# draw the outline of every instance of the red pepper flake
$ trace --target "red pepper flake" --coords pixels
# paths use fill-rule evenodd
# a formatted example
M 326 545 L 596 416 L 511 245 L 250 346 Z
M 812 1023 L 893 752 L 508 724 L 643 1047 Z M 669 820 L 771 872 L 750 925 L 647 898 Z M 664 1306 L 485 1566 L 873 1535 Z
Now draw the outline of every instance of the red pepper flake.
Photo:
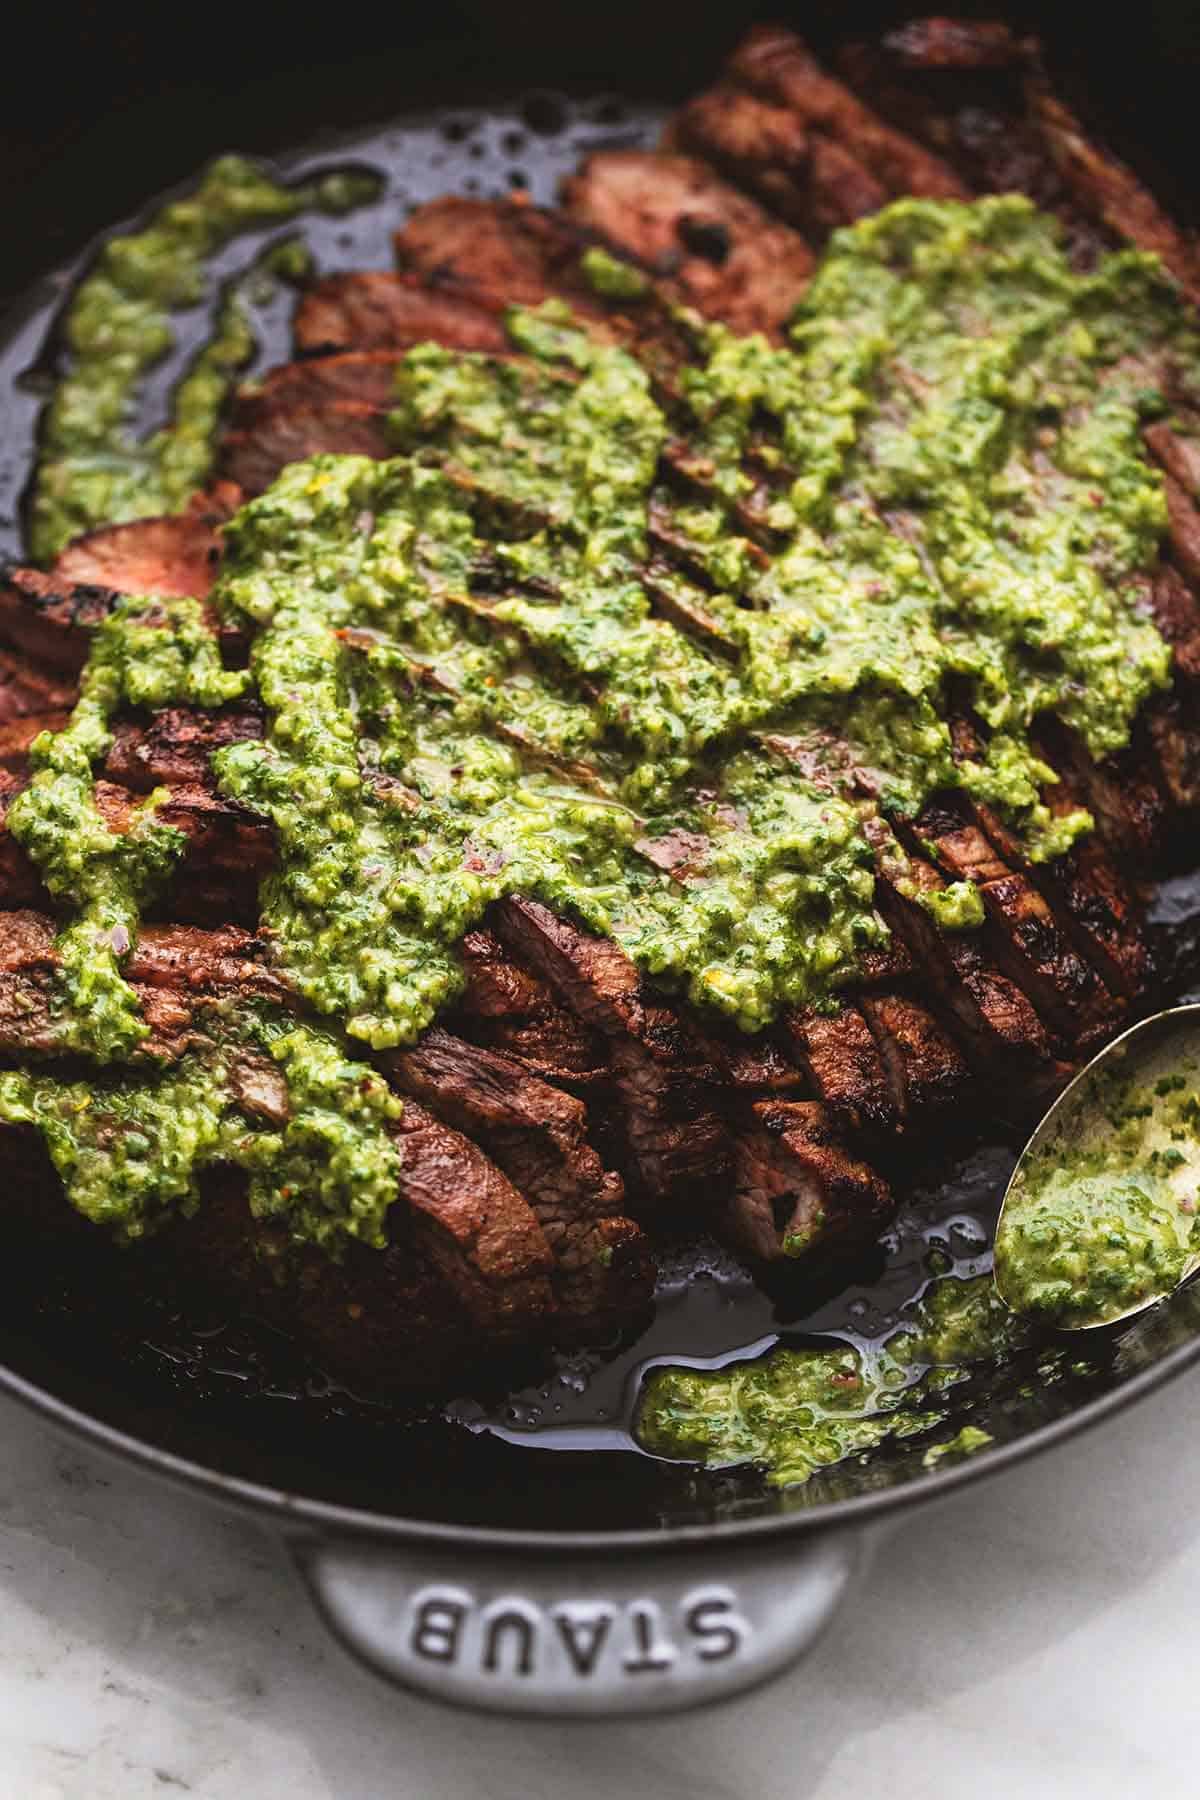
M 481 874 L 496 874 L 504 866 L 506 859 L 502 852 L 495 848 L 483 849 L 469 844 L 463 855 L 463 868 L 469 872 Z

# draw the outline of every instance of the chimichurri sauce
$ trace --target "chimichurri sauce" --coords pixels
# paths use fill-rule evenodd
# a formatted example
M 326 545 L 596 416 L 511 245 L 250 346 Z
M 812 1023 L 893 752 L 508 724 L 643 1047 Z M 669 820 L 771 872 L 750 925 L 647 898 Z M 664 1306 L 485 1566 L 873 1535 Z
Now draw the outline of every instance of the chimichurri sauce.
M 282 865 L 264 895 L 265 915 L 296 983 L 318 1009 L 348 1014 L 351 1033 L 378 1047 L 415 1034 L 457 990 L 456 940 L 494 897 L 530 893 L 621 943 L 648 974 L 755 1031 L 787 1006 L 821 1005 L 886 934 L 873 905 L 873 859 L 861 830 L 863 810 L 912 816 L 934 787 L 961 785 L 1003 809 L 1035 858 L 1059 852 L 1091 822 L 1084 812 L 1053 819 L 1040 794 L 1053 779 L 1030 735 L 1037 714 L 1054 709 L 1101 755 L 1124 742 L 1141 701 L 1168 678 L 1169 652 L 1141 607 L 1165 521 L 1160 479 L 1141 450 L 1140 421 L 1164 403 L 1147 389 L 1146 363 L 1192 356 L 1192 334 L 1173 291 L 1145 257 L 1115 256 L 1089 277 L 1071 272 L 1050 224 L 1021 201 L 902 204 L 835 238 L 782 351 L 692 320 L 699 360 L 672 401 L 628 352 L 591 340 L 560 306 L 509 317 L 520 362 L 418 347 L 398 367 L 394 463 L 325 458 L 291 468 L 234 522 L 215 604 L 257 633 L 252 667 L 274 721 L 265 741 L 221 752 L 216 765 L 226 792 L 273 819 Z M 743 533 L 744 449 L 780 471 L 768 550 Z M 989 728 L 978 760 L 955 761 L 945 720 L 953 680 Z M 703 504 L 682 501 L 661 476 L 663 454 L 685 428 L 708 490 Z M 979 894 L 959 883 L 930 906 L 943 929 L 971 929 L 983 916 Z M 713 585 L 645 567 L 666 527 Z M 690 633 L 662 614 L 655 584 L 707 625 Z
M 1078 1105 L 1069 1093 L 1044 1136 L 1018 1172 L 1007 1197 L 996 1244 L 996 1276 L 1004 1296 L 1012 1308 L 1066 1328 L 1109 1321 L 1175 1288 L 1200 1251 L 1200 1056 L 1175 1053 L 1158 1068 L 1140 1063 L 1130 1072 L 1117 1060 L 1101 1070 Z
M 1021 1332 L 994 1293 L 990 1276 L 964 1281 L 951 1278 L 936 1281 L 894 1332 L 868 1350 L 831 1340 L 821 1348 L 777 1348 L 762 1357 L 709 1371 L 667 1366 L 652 1371 L 643 1385 L 635 1420 L 637 1440 L 654 1455 L 702 1463 L 711 1469 L 752 1462 L 763 1468 L 771 1486 L 800 1486 L 819 1470 L 892 1441 L 931 1432 L 947 1418 L 939 1397 L 968 1378 L 972 1364 L 1007 1357 L 1021 1342 Z M 972 1454 L 992 1441 L 978 1426 L 965 1426 L 945 1443 L 929 1446 L 927 1461 Z
M 68 366 L 43 417 L 29 516 L 30 547 L 36 559 L 50 559 L 73 538 L 94 527 L 180 509 L 211 472 L 215 437 L 224 402 L 255 348 L 238 295 L 244 282 L 283 268 L 280 245 L 272 248 L 220 296 L 213 334 L 174 390 L 170 424 L 144 440 L 132 435 L 140 384 L 174 344 L 171 314 L 201 302 L 206 292 L 205 264 L 227 241 L 251 227 L 292 220 L 309 208 L 341 213 L 376 197 L 380 181 L 365 171 L 335 171 L 299 187 L 282 187 L 256 165 L 236 155 L 215 160 L 193 193 L 165 205 L 143 230 L 109 240 L 69 301 L 60 329 Z
M 250 1213 L 283 1229 L 283 1242 L 314 1244 L 335 1257 L 351 1239 L 378 1249 L 386 1245 L 386 1211 L 396 1196 L 401 1153 L 388 1127 L 400 1118 L 403 1106 L 378 1073 L 349 1058 L 332 1035 L 257 1008 L 215 1021 L 213 1040 L 156 1074 L 122 1072 L 66 1082 L 34 1072 L 0 1072 L 0 1120 L 39 1129 L 71 1204 L 89 1220 L 107 1226 L 126 1244 L 146 1236 L 175 1208 L 188 1215 L 199 1205 L 198 1175 L 217 1162 L 246 1170 Z M 267 1114 L 253 1101 L 256 1087 L 272 1093 Z
M 903 202 L 835 236 L 780 349 L 679 314 L 697 360 L 670 385 L 554 305 L 508 316 L 513 359 L 417 347 L 398 362 L 390 462 L 329 456 L 294 465 L 232 521 L 211 608 L 251 636 L 249 673 L 224 671 L 194 613 L 131 601 L 98 638 L 71 726 L 35 747 L 33 787 L 14 810 L 14 828 L 63 906 L 59 988 L 63 1044 L 102 1063 L 127 1061 L 142 1030 L 122 968 L 149 896 L 169 878 L 180 848 L 148 799 L 126 835 L 105 831 L 90 785 L 116 709 L 257 694 L 267 714 L 265 738 L 221 749 L 213 763 L 222 790 L 272 823 L 278 863 L 261 890 L 262 925 L 297 996 L 371 1050 L 411 1041 L 459 991 L 458 941 L 492 899 L 531 895 L 621 944 L 644 973 L 753 1032 L 790 1006 L 824 1006 L 888 934 L 873 905 L 874 861 L 889 818 L 912 818 L 933 789 L 958 785 L 999 808 L 1034 859 L 1056 855 L 1092 823 L 1085 812 L 1053 817 L 1032 727 L 1053 710 L 1101 757 L 1126 742 L 1139 706 L 1168 679 L 1169 651 L 1143 609 L 1166 523 L 1161 480 L 1141 448 L 1142 421 L 1166 409 L 1165 382 L 1198 387 L 1195 333 L 1179 296 L 1154 259 L 1122 252 L 1084 276 L 1070 269 L 1054 223 L 1017 198 L 972 203 Z M 161 308 L 192 293 L 198 257 L 242 218 L 294 203 L 240 168 L 216 165 L 211 205 L 168 209 L 148 237 L 117 245 L 78 298 L 78 363 L 50 417 L 41 527 L 50 547 L 89 510 L 69 498 L 92 445 L 123 441 L 126 396 L 159 339 Z M 983 910 L 971 884 L 956 884 L 930 906 L 943 930 L 973 929 Z M 956 759 L 947 723 L 950 686 L 981 722 L 978 756 Z M 590 279 L 630 309 L 659 303 L 602 258 L 589 259 Z M 108 511 L 178 503 L 156 459 L 154 481 L 102 502 Z M 666 535 L 684 555 L 667 565 L 655 550 Z M 122 280 L 136 300 L 127 344 Z

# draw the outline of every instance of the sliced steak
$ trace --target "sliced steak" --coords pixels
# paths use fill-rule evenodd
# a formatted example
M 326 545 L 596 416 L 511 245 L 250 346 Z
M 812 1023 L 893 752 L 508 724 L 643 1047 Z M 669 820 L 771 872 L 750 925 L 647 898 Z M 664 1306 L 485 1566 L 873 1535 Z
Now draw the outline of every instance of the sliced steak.
M 423 281 L 388 271 L 364 271 L 326 276 L 307 289 L 299 302 L 293 324 L 294 341 L 300 355 L 346 351 L 400 351 L 431 340 L 466 351 L 502 352 L 509 344 L 501 320 L 463 296 L 440 292 Z
M 176 921 L 209 925 L 226 917 L 240 925 L 252 925 L 258 917 L 258 884 L 276 863 L 272 835 L 262 821 L 219 794 L 207 773 L 199 780 L 177 783 L 155 811 L 159 821 L 184 833 L 185 849 L 150 916 L 166 915 Z M 0 908 L 51 904 L 35 868 L 5 826 L 9 806 L 25 784 L 24 776 L 5 771 L 0 784 Z M 129 829 L 138 797 L 129 787 L 99 778 L 94 789 L 97 807 L 109 830 L 119 835 Z
M 69 708 L 75 700 L 75 679 L 87 658 L 91 632 L 110 612 L 117 596 L 113 588 L 73 582 L 54 574 L 26 568 L 9 568 L 0 581 L 0 637 L 6 645 L 47 672 L 39 692 L 40 709 Z M 21 674 L 38 692 L 38 669 L 25 664 Z
M 76 697 L 74 680 L 52 670 L 40 668 L 14 652 L 0 648 L 0 719 L 11 743 L 10 723 L 20 736 L 23 721 L 32 717 L 65 717 Z M 0 631 L 6 602 L 3 583 L 0 581 Z
M 1200 584 L 1200 516 L 1189 490 L 1168 471 L 1163 477 L 1168 510 L 1169 538 L 1175 564 L 1187 583 Z M 1177 595 L 1170 594 L 1173 610 L 1177 610 L 1180 603 Z M 1161 582 L 1155 587 L 1161 591 Z
M 935 198 L 969 198 L 969 191 L 947 163 L 883 121 L 838 80 L 821 68 L 801 39 L 781 25 L 754 26 L 727 64 L 730 78 L 775 103 L 791 110 L 804 125 L 850 152 L 890 195 Z
M 909 857 L 906 876 L 915 893 L 910 898 L 880 871 L 876 898 L 891 930 L 909 945 L 915 965 L 925 977 L 922 985 L 953 1024 L 974 1072 L 1002 1090 L 1014 1084 L 1053 1084 L 1051 1046 L 1045 1027 L 1024 992 L 995 965 L 979 930 L 941 932 L 916 896 L 944 891 L 944 880 L 926 859 Z
M 990 923 L 990 947 L 1000 965 L 1030 997 L 1037 1011 L 1071 1049 L 1088 1047 L 1115 1024 L 1122 1011 L 1094 971 L 1072 948 L 1048 903 L 1022 873 L 1010 869 L 984 835 L 970 809 L 959 796 L 941 796 L 924 808 L 914 835 L 929 847 L 940 868 L 952 880 L 972 881 L 979 887 Z
M 1190 846 L 1196 813 L 1200 806 L 1200 730 L 1197 723 L 1195 705 L 1186 705 L 1183 697 L 1175 696 L 1159 702 L 1147 714 L 1146 727 L 1155 752 L 1157 769 L 1169 802 L 1177 815 L 1173 823 L 1183 845 Z
M 890 198 L 887 190 L 845 145 L 810 132 L 798 114 L 725 81 L 689 101 L 669 125 L 666 145 L 705 158 L 741 187 L 751 191 L 778 215 L 820 242 L 831 230 L 878 210 Z
M 1177 676 L 1187 682 L 1200 681 L 1200 605 L 1189 582 L 1200 579 L 1200 559 L 1187 580 L 1171 563 L 1165 563 L 1156 571 L 1151 588 L 1151 608 L 1157 629 L 1172 649 L 1174 668 Z M 1196 527 L 1188 520 L 1188 532 L 1196 530 L 1195 547 L 1200 554 L 1200 517 L 1184 495 L 1184 502 L 1191 510 Z M 1168 501 L 1174 513 L 1178 513 L 1179 501 L 1171 496 L 1178 491 L 1175 483 L 1168 485 Z M 1184 558 L 1180 556 L 1180 566 L 1184 567 Z
M 403 350 L 397 347 L 331 354 L 285 363 L 272 369 L 258 382 L 242 387 L 236 398 L 230 424 L 236 430 L 251 428 L 281 406 L 304 411 L 344 402 L 366 404 L 381 412 L 393 404 L 395 372 Z M 436 336 L 432 341 L 443 343 L 447 340 Z
M 150 1033 L 139 1053 L 143 1061 L 173 1061 L 210 1029 L 206 1006 L 232 992 L 274 1001 L 287 1000 L 286 989 L 261 961 L 262 942 L 233 927 L 215 933 L 181 926 L 146 927 L 127 961 L 125 972 L 137 995 Z M 39 911 L 13 910 L 0 917 L 0 1056 L 11 1061 L 60 1055 L 53 988 L 55 965 L 53 921 Z
M 551 1311 L 549 1246 L 527 1202 L 476 1145 L 409 1099 L 397 1129 L 401 1148 L 400 1196 L 427 1254 L 480 1326 L 503 1333 Z M 151 1034 L 139 1053 L 139 1061 L 170 1061 L 221 1029 L 221 1012 L 232 1000 L 289 999 L 283 984 L 262 965 L 260 941 L 233 929 L 215 933 L 176 927 L 146 928 L 127 960 L 125 972 L 138 995 Z M 0 923 L 0 1055 L 25 1058 L 58 1054 L 53 1028 L 52 991 L 54 956 L 51 922 L 34 914 L 9 914 Z
M 708 1198 L 728 1174 L 731 1155 L 729 1136 L 716 1109 L 719 1090 L 718 1071 L 694 1057 L 692 1029 L 676 1010 L 647 992 L 634 966 L 615 943 L 584 934 L 536 902 L 512 898 L 493 908 L 493 925 L 504 943 L 605 1039 L 621 1119 L 629 1180 L 635 1201 L 643 1199 L 652 1205 Z
M 1093 759 L 1078 736 L 1048 715 L 1038 721 L 1033 743 L 1038 755 L 1059 773 L 1069 777 L 1095 819 L 1098 831 L 1120 865 L 1139 869 L 1154 868 L 1160 860 L 1167 823 L 1168 803 L 1155 775 L 1153 755 L 1148 754 L 1145 729 L 1138 722 L 1129 748 L 1099 762 Z
M 901 994 L 863 995 L 860 1002 L 862 1013 L 875 1038 L 898 1113 L 907 1120 L 923 1121 L 962 1101 L 968 1089 L 969 1073 L 965 1058 L 934 1014 L 919 1002 Z
M 1147 188 L 1120 162 L 1089 139 L 1080 120 L 1052 90 L 1039 71 L 1026 84 L 1029 112 L 1063 181 L 1081 208 L 1118 236 L 1139 249 L 1158 256 L 1192 301 L 1200 300 L 1200 256 L 1191 242 L 1166 214 Z
M 573 1316 L 589 1315 L 601 1326 L 615 1314 L 628 1318 L 649 1306 L 653 1290 L 653 1271 L 645 1241 L 633 1222 L 622 1218 L 623 1187 L 619 1175 L 605 1169 L 586 1135 L 587 1112 L 580 1100 L 537 1078 L 519 1061 L 465 1042 L 435 1026 L 411 1049 L 388 1054 L 384 1061 L 395 1084 L 482 1145 L 532 1205 L 555 1259 L 555 1289 L 560 1309 Z
M 63 709 L 44 712 L 16 713 L 7 717 L 0 713 L 0 770 L 19 776 L 26 770 L 30 745 L 42 731 L 56 733 L 63 729 L 70 717 L 69 710 Z
M 387 434 L 384 415 L 374 406 L 361 401 L 329 401 L 317 407 L 290 409 L 284 405 L 269 408 L 251 428 L 230 430 L 222 438 L 221 469 L 250 497 L 264 493 L 287 465 L 321 454 L 360 455 L 383 460 L 395 450 Z
M 800 234 L 771 217 L 760 205 L 720 180 L 709 166 L 693 158 L 629 150 L 595 152 L 564 185 L 564 202 L 570 214 L 589 230 L 657 276 L 666 291 L 742 333 L 762 331 L 778 339 L 795 306 L 815 262 L 810 248 Z
M 604 306 L 581 272 L 580 259 L 590 240 L 560 210 L 536 208 L 520 198 L 495 201 L 448 195 L 416 209 L 394 239 L 398 264 L 426 283 L 433 294 L 450 293 L 458 305 L 474 304 L 494 315 L 510 305 L 535 306 L 552 297 L 566 298 L 582 314 L 602 314 Z M 509 347 L 501 326 L 499 350 Z M 438 342 L 452 342 L 436 332 L 429 332 Z
M 103 768 L 106 779 L 144 793 L 162 784 L 174 787 L 212 786 L 210 759 L 217 750 L 234 743 L 262 738 L 265 724 L 261 707 L 248 703 L 207 711 L 184 707 L 165 708 L 142 720 L 118 720 Z
M 401 1153 L 400 1193 L 431 1263 L 448 1281 L 472 1318 L 484 1329 L 507 1335 L 528 1330 L 528 1319 L 550 1313 L 553 1304 L 550 1277 L 553 1261 L 547 1241 L 527 1201 L 475 1144 L 409 1099 L 398 1126 Z
M 843 1001 L 831 1012 L 791 1010 L 784 1015 L 783 1026 L 791 1050 L 807 1072 L 817 1095 L 834 1112 L 875 1132 L 901 1131 L 903 1122 L 874 1037 L 859 1008 L 849 1001 Z
M 866 1164 L 848 1152 L 842 1135 L 845 1119 L 819 1102 L 766 1100 L 752 1106 L 752 1121 L 736 1133 L 733 1195 L 722 1202 L 722 1231 L 750 1256 L 766 1262 L 778 1262 L 820 1251 L 836 1250 L 871 1237 L 890 1216 L 893 1202 L 885 1182 Z
M 1086 834 L 1065 854 L 1039 864 L 1027 857 L 1022 845 L 993 809 L 978 801 L 973 808 L 974 819 L 1000 857 L 1037 887 L 1052 907 L 1061 929 L 1082 957 L 1095 966 L 1106 986 L 1115 994 L 1128 998 L 1141 993 L 1150 974 L 1140 919 L 1134 900 L 1102 842 L 1092 833 Z M 1041 798 L 1053 817 L 1066 818 L 1086 808 L 1085 794 L 1069 772 L 1045 787 Z M 960 718 L 950 723 L 956 758 L 980 758 L 981 744 L 970 722 Z
M 546 1079 L 574 1087 L 590 1086 L 607 1075 L 604 1039 L 558 999 L 550 986 L 516 961 L 493 931 L 481 928 L 467 932 L 459 947 L 467 984 L 454 1012 L 469 1036 L 517 1059 Z
M 233 483 L 221 482 L 197 496 L 183 513 L 169 517 L 140 520 L 91 532 L 69 544 L 56 559 L 52 573 L 62 582 L 93 585 L 125 593 L 205 598 L 221 556 L 221 529 L 240 505 L 243 497 Z

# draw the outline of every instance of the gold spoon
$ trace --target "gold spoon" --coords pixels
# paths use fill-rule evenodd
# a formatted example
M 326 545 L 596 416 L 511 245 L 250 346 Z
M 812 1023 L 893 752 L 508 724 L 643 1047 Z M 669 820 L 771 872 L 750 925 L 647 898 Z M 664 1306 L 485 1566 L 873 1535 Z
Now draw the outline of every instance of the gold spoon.
M 1162 1011 L 1126 1031 L 1080 1071 L 1043 1118 L 1020 1156 L 1005 1193 L 995 1239 L 995 1283 L 1000 1296 L 1014 1311 L 1035 1315 L 1063 1330 L 1090 1329 L 1130 1318 L 1165 1299 L 1200 1267 L 1200 1003 Z

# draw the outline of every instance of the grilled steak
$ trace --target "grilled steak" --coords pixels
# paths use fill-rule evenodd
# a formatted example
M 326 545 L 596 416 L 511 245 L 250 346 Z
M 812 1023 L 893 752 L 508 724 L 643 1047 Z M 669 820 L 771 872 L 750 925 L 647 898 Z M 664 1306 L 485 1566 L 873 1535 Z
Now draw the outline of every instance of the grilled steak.
M 352 1245 L 340 1263 L 306 1250 L 286 1294 L 268 1271 L 283 1250 L 278 1227 L 251 1215 L 239 1177 L 209 1172 L 200 1209 L 162 1232 L 151 1259 L 165 1280 L 185 1263 L 303 1336 L 337 1367 L 401 1384 L 442 1374 L 480 1343 L 576 1338 L 639 1320 L 652 1300 L 651 1234 L 664 1224 L 717 1231 L 750 1257 L 770 1262 L 851 1248 L 874 1232 L 891 1207 L 886 1174 L 909 1142 L 971 1101 L 1017 1110 L 1050 1095 L 1151 989 L 1138 886 L 1200 804 L 1200 428 L 1200 405 L 1181 393 L 1170 424 L 1150 425 L 1145 443 L 1165 471 L 1169 523 L 1163 563 L 1138 598 L 1173 651 L 1173 689 L 1148 703 L 1130 748 L 1098 761 L 1060 718 L 1037 721 L 1048 816 L 1063 820 L 1086 805 L 1098 830 L 1049 863 L 1032 863 L 996 811 L 956 787 L 885 819 L 872 770 L 856 747 L 773 730 L 760 748 L 810 778 L 836 767 L 874 855 L 875 907 L 889 929 L 830 1005 L 787 1009 L 755 1039 L 713 1022 L 641 974 L 624 950 L 531 897 L 500 898 L 458 945 L 464 982 L 450 1009 L 409 1048 L 379 1050 L 374 1061 L 402 1096 L 400 1187 L 382 1253 Z M 674 428 L 662 452 L 643 576 L 653 613 L 706 668 L 733 665 L 739 650 L 707 549 L 675 502 L 713 498 L 716 468 L 687 441 L 684 395 L 699 328 L 679 307 L 778 343 L 829 233 L 906 194 L 941 200 L 1016 189 L 1062 218 L 1080 267 L 1120 241 L 1157 252 L 1188 294 L 1200 293 L 1195 250 L 1136 177 L 1098 150 L 1049 87 L 1034 46 L 1001 28 L 940 19 L 847 51 L 838 79 L 781 27 L 753 31 L 715 86 L 679 111 L 659 152 L 599 150 L 564 184 L 562 209 L 449 197 L 418 209 L 396 236 L 398 271 L 339 274 L 313 284 L 296 309 L 294 360 L 242 390 L 221 442 L 221 481 L 181 516 L 96 530 L 67 548 L 49 573 L 14 568 L 0 585 L 0 815 L 29 783 L 29 744 L 65 719 L 92 634 L 122 593 L 206 598 L 222 557 L 222 525 L 291 463 L 323 452 L 392 457 L 397 364 L 418 343 L 486 354 L 521 379 L 505 309 L 565 300 L 595 342 L 634 350 Z M 264 735 L 256 702 L 208 708 L 177 706 L 118 718 L 96 788 L 96 806 L 115 835 L 130 831 L 139 797 L 165 787 L 157 817 L 182 833 L 187 847 L 125 967 L 149 1030 L 138 1059 L 171 1067 L 234 998 L 304 1014 L 258 923 L 258 886 L 280 861 L 268 821 L 220 790 L 211 756 Z M 51 897 L 6 826 L 0 837 L 0 1058 L 19 1065 L 59 1060 Z M 794 469 L 751 431 L 735 510 L 750 566 L 776 547 L 775 506 Z M 553 569 L 514 582 L 495 557 L 452 600 L 489 631 L 498 601 L 556 598 Z M 683 831 L 638 846 L 654 867 L 685 883 L 697 848 Z M 957 883 L 975 884 L 983 923 L 942 933 L 932 916 Z M 279 1105 L 279 1078 L 249 1052 L 239 1079 L 250 1107 Z M 6 1146 L 42 1197 L 54 1184 L 25 1128 L 9 1128 Z M 608 291 L 585 274 L 598 249 L 628 263 L 634 284 Z M 580 772 L 555 750 L 504 727 L 517 751 L 574 780 Z M 952 722 L 955 758 L 977 759 L 983 727 L 965 711 Z M 530 530 L 546 521 L 497 487 L 483 501 Z M 586 700 L 604 701 L 604 670 L 567 671 Z M 245 657 L 245 640 L 214 622 L 227 664 Z M 37 1205 L 26 1224 L 44 1234 L 48 1209 L 78 1236 L 68 1209 Z M 418 803 L 393 774 L 373 771 L 401 807 Z M 506 619 L 533 658 L 558 649 Z

